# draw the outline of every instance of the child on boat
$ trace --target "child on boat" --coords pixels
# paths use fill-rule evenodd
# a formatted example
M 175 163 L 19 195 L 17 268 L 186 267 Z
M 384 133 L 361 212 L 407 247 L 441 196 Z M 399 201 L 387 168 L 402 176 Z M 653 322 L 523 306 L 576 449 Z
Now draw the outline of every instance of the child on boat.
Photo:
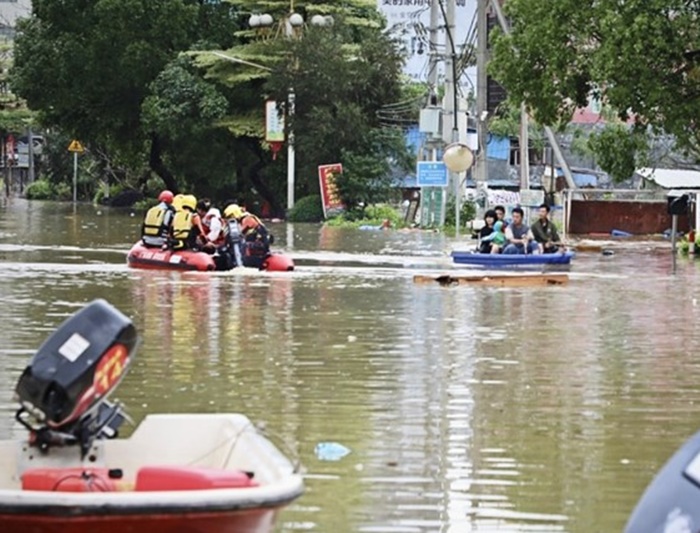
M 482 239 L 482 243 L 485 242 L 491 242 L 490 254 L 499 254 L 506 243 L 506 239 L 505 234 L 503 231 L 503 223 L 501 220 L 497 220 L 494 224 L 492 232 L 488 235 Z

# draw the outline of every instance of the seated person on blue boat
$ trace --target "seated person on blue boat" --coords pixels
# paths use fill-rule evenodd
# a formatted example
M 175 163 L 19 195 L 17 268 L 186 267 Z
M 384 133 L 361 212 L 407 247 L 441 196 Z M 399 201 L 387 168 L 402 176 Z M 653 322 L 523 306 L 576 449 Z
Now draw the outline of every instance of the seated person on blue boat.
M 531 225 L 530 230 L 534 238 L 538 245 L 540 253 L 556 253 L 564 249 L 560 250 L 561 245 L 560 240 L 556 226 L 549 218 L 550 208 L 548 204 L 544 203 L 539 206 L 538 219 Z
M 158 197 L 158 204 L 152 207 L 147 211 L 142 225 L 141 234 L 142 241 L 145 246 L 161 248 L 167 245 L 175 212 L 173 205 L 174 194 L 168 190 L 163 190 Z
M 508 224 L 505 233 L 507 243 L 503 251 L 504 254 L 518 254 L 539 253 L 539 246 L 535 241 L 529 227 L 523 221 L 524 213 L 521 207 L 515 207 L 512 212 L 512 222 Z
M 491 253 L 491 240 L 483 240 L 493 232 L 493 227 L 497 217 L 495 210 L 487 210 L 484 216 L 484 226 L 479 230 L 478 237 L 479 240 L 478 253 Z
M 496 215 L 496 220 L 499 220 L 503 222 L 503 227 L 504 231 L 510 222 L 511 221 L 506 219 L 506 210 L 504 206 L 502 205 L 496 205 L 493 210 L 495 211 Z
M 506 238 L 502 229 L 503 227 L 503 222 L 499 220 L 494 223 L 493 231 L 488 235 L 482 239 L 482 243 L 485 244 L 490 245 L 490 250 L 482 253 L 499 254 L 505 245 L 506 243 Z

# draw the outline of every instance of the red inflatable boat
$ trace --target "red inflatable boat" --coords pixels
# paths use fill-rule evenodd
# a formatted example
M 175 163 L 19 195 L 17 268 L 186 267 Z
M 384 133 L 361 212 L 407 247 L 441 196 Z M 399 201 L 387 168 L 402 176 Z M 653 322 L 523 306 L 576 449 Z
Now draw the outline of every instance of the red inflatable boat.
M 127 256 L 127 263 L 131 268 L 209 271 L 216 270 L 216 264 L 212 255 L 202 252 L 188 250 L 174 251 L 144 246 L 140 240 L 132 247 Z M 277 253 L 272 253 L 265 261 L 261 270 L 274 271 L 294 271 L 294 263 L 291 257 Z

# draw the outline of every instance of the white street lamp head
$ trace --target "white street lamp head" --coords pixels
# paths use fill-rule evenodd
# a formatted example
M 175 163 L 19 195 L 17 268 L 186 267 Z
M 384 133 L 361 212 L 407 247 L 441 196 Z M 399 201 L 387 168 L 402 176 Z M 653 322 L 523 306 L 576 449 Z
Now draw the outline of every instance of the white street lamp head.
M 296 28 L 302 26 L 304 22 L 303 16 L 297 13 L 291 13 L 288 18 L 289 22 L 291 26 Z
M 248 21 L 248 25 L 252 28 L 256 28 L 260 26 L 260 15 L 254 14 L 252 15 L 251 15 Z
M 468 170 L 472 165 L 474 161 L 474 155 L 470 148 L 465 143 L 454 143 L 447 146 L 443 155 L 443 160 L 447 168 L 452 172 L 458 173 Z
M 260 26 L 264 27 L 268 27 L 272 26 L 273 22 L 273 17 L 269 14 L 265 13 L 261 15 L 260 16 Z
M 334 25 L 334 18 L 330 15 L 325 15 L 315 14 L 311 19 L 311 24 L 315 26 L 324 27 L 329 27 Z

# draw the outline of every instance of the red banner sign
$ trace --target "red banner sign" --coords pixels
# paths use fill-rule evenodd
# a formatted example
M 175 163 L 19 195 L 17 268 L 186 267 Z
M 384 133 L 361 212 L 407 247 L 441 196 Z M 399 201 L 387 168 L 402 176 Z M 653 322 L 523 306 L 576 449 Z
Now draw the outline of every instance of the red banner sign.
M 337 189 L 337 178 L 344 172 L 341 163 L 326 165 L 320 165 L 318 169 L 323 209 L 325 218 L 336 215 L 345 210 L 345 206 L 340 199 Z
M 5 150 L 6 164 L 11 165 L 15 162 L 15 149 L 16 145 L 15 143 L 15 139 L 13 135 L 8 135 L 5 140 Z

